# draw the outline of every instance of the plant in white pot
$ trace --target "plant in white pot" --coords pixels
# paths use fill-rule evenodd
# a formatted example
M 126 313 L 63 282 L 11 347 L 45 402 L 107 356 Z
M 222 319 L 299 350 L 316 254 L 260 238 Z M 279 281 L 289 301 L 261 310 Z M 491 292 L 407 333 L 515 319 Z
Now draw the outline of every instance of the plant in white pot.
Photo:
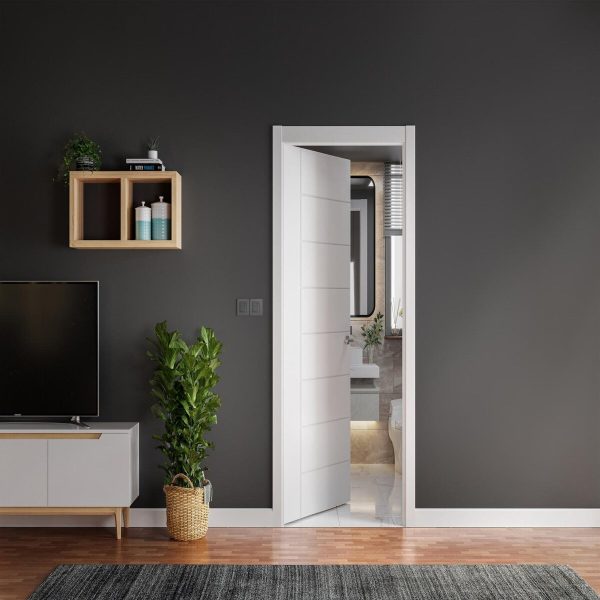
M 155 326 L 155 337 L 148 355 L 156 366 L 151 382 L 151 391 L 156 401 L 152 408 L 153 414 L 164 422 L 164 433 L 154 436 L 166 460 L 161 467 L 165 472 L 165 491 L 167 506 L 167 525 L 171 537 L 178 540 L 191 540 L 203 537 L 207 532 L 209 503 L 212 495 L 212 487 L 204 475 L 205 467 L 204 462 L 213 443 L 207 440 L 205 436 L 217 421 L 217 411 L 221 403 L 220 397 L 212 390 L 219 380 L 216 370 L 221 364 L 219 359 L 222 347 L 211 328 L 202 327 L 192 346 L 186 343 L 178 331 L 168 331 L 166 321 Z
M 147 143 L 148 157 L 150 159 L 158 159 L 159 141 L 159 136 L 149 139 Z
M 371 323 L 362 325 L 361 330 L 363 337 L 363 349 L 367 351 L 368 363 L 373 363 L 373 355 L 375 347 L 381 345 L 382 341 L 383 325 L 383 314 L 379 311 Z

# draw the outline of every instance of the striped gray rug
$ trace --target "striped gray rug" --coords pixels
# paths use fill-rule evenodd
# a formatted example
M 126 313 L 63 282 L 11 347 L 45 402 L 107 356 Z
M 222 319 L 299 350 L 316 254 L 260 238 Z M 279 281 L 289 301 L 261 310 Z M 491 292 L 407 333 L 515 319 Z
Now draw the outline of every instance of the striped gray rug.
M 184 565 L 64 565 L 57 567 L 33 594 L 29 600 L 155 600 L 198 600 L 435 600 L 548 600 L 599 599 L 593 590 L 569 567 L 554 565 L 420 565 L 342 565 L 332 566 Z

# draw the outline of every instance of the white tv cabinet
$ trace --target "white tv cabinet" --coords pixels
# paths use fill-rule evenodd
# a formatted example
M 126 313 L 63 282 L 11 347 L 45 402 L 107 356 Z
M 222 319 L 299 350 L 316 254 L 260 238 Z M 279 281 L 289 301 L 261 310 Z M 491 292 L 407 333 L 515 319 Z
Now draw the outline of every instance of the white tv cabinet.
M 139 494 L 139 425 L 135 423 L 92 423 L 89 429 L 70 424 L 48 423 L 14 423 L 0 422 L 0 515 L 114 515 L 117 540 L 121 538 L 121 524 L 127 527 L 129 519 L 129 508 Z

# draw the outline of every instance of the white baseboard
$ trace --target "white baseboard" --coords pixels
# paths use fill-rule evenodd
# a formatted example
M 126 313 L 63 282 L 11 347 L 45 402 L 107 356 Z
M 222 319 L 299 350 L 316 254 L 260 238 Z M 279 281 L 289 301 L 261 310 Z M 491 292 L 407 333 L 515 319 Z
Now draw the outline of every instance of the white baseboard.
M 600 527 L 600 509 L 593 508 L 587 509 L 507 509 L 415 509 L 407 512 L 407 527 L 433 528 L 452 527 L 555 527 Z
M 114 527 L 114 517 L 90 516 L 16 516 L 1 515 L 0 520 L 0 527 Z M 274 522 L 273 509 L 253 509 L 211 508 L 209 515 L 209 527 L 272 527 Z M 166 512 L 164 508 L 133 508 L 130 514 L 130 527 L 166 527 Z
M 600 527 L 600 509 L 414 509 L 407 514 L 407 527 L 433 528 L 512 527 L 569 527 L 580 528 Z M 0 519 L 0 527 L 114 527 L 113 517 L 89 516 L 15 516 L 2 515 Z M 253 509 L 211 508 L 209 515 L 209 527 L 272 527 L 276 526 L 273 509 Z M 164 508 L 131 508 L 130 527 L 166 527 L 166 513 Z

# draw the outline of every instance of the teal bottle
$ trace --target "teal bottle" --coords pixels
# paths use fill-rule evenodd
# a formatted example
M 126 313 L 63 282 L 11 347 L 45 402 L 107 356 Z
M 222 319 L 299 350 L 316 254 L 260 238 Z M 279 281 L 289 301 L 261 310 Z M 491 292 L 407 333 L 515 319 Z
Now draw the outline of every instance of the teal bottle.
M 164 197 L 159 195 L 159 201 L 152 203 L 151 207 L 152 213 L 152 240 L 171 240 L 171 205 L 164 201 Z

